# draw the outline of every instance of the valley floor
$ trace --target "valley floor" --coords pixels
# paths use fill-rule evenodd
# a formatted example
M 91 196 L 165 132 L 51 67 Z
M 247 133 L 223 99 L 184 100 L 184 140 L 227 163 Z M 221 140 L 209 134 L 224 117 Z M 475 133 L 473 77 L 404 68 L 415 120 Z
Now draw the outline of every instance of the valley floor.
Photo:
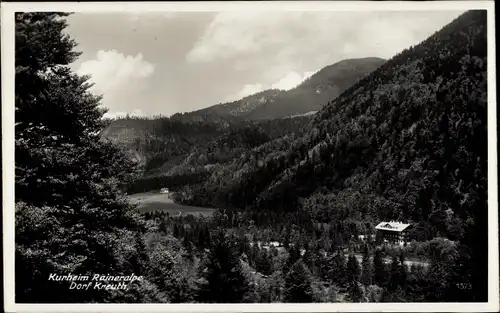
M 170 198 L 168 194 L 161 194 L 161 193 L 152 191 L 152 192 L 141 193 L 133 194 L 129 196 L 132 202 L 138 203 L 138 210 L 142 212 L 148 212 L 159 211 L 163 212 L 168 213 L 173 216 L 190 215 L 196 215 L 211 216 L 216 209 L 188 206 L 176 203 Z

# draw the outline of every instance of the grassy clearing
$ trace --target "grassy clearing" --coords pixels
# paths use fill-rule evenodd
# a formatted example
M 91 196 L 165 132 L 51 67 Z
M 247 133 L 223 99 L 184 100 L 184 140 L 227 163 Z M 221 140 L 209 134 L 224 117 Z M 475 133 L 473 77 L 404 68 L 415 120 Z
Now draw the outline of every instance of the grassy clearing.
M 206 208 L 189 206 L 178 204 L 174 202 L 167 194 L 161 194 L 158 192 L 148 192 L 146 193 L 142 193 L 130 195 L 130 199 L 134 202 L 138 203 L 138 209 L 142 212 L 147 212 L 160 211 L 167 212 L 171 215 L 175 216 L 186 215 L 186 214 L 198 216 L 200 214 L 204 216 L 212 216 L 215 209 Z

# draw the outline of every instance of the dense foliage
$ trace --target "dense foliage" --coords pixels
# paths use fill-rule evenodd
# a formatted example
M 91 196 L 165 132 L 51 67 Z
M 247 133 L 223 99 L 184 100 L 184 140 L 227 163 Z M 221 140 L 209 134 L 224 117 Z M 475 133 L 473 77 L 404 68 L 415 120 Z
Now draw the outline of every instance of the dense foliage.
M 88 93 L 87 77 L 80 77 L 72 73 L 67 65 L 79 54 L 72 52 L 76 44 L 62 32 L 66 25 L 64 14 L 50 13 L 17 13 L 16 18 L 16 81 L 15 92 L 16 126 L 15 150 L 16 250 L 16 302 L 107 302 L 122 296 L 113 292 L 95 290 L 87 293 L 71 290 L 60 284 L 51 284 L 48 278 L 50 274 L 84 274 L 90 272 L 106 272 L 125 273 L 133 267 L 140 273 L 142 269 L 139 263 L 129 255 L 120 253 L 128 245 L 140 253 L 140 247 L 134 247 L 136 242 L 127 240 L 142 233 L 142 226 L 133 208 L 119 191 L 120 184 L 129 180 L 134 169 L 127 155 L 114 145 L 99 140 L 98 133 L 103 126 L 100 118 L 104 112 L 98 108 L 100 98 Z
M 159 242 L 166 240 L 171 243 L 166 253 L 176 260 L 177 272 L 189 273 L 185 280 L 192 284 L 170 285 L 170 289 L 181 288 L 185 294 L 191 296 L 183 301 L 231 303 L 236 302 L 329 302 L 434 301 L 446 296 L 436 292 L 444 274 L 448 275 L 458 251 L 456 243 L 442 238 L 436 238 L 431 241 L 412 245 L 423 251 L 422 256 L 426 261 L 420 261 L 415 256 L 415 247 L 403 247 L 388 249 L 377 247 L 374 242 L 360 242 L 348 245 L 339 245 L 332 241 L 327 245 L 321 245 L 325 234 L 320 230 L 318 240 L 311 234 L 302 232 L 297 226 L 297 219 L 285 226 L 275 222 L 271 228 L 250 222 L 245 213 L 218 212 L 211 218 L 195 217 L 190 215 L 183 217 L 173 217 L 163 213 L 145 213 L 148 228 L 145 246 L 151 246 L 150 241 Z M 275 245 L 279 236 L 288 236 L 288 240 L 282 239 L 283 244 Z M 164 300 L 172 302 L 172 297 Z
M 257 122 L 247 121 L 233 122 L 229 124 L 221 124 L 213 121 L 209 122 L 183 122 L 163 117 L 158 117 L 153 119 L 143 118 L 129 118 L 112 121 L 101 134 L 101 136 L 125 147 L 138 162 L 143 173 L 130 185 L 126 188 L 129 193 L 147 191 L 167 187 L 174 189 L 187 185 L 195 185 L 207 179 L 210 174 L 219 167 L 239 158 L 245 153 L 256 147 L 289 134 L 304 134 L 311 116 L 266 120 Z

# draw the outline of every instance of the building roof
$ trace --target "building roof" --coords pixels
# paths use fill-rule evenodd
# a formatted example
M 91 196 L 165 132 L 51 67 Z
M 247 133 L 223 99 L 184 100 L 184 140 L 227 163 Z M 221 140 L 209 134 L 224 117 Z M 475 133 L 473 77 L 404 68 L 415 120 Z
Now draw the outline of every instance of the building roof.
M 410 226 L 412 224 L 407 224 L 395 221 L 391 221 L 389 222 L 382 222 L 378 224 L 375 228 L 378 230 L 384 230 L 391 231 L 400 232 L 404 230 Z

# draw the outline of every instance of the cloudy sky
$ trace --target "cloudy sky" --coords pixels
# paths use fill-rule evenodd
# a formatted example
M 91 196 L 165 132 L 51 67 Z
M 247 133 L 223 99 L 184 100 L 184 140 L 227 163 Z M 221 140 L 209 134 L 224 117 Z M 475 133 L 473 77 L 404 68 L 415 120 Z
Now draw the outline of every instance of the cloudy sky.
M 77 49 L 84 53 L 72 66 L 79 74 L 91 74 L 95 84 L 93 91 L 103 95 L 103 105 L 109 108 L 109 116 L 130 113 L 137 115 L 171 114 L 190 111 L 237 99 L 268 88 L 290 89 L 321 68 L 346 58 L 375 57 L 389 58 L 398 52 L 423 40 L 462 13 L 455 11 L 413 12 L 263 12 L 225 11 L 215 12 L 103 13 L 76 13 L 68 18 L 69 26 L 67 30 L 79 45 Z

